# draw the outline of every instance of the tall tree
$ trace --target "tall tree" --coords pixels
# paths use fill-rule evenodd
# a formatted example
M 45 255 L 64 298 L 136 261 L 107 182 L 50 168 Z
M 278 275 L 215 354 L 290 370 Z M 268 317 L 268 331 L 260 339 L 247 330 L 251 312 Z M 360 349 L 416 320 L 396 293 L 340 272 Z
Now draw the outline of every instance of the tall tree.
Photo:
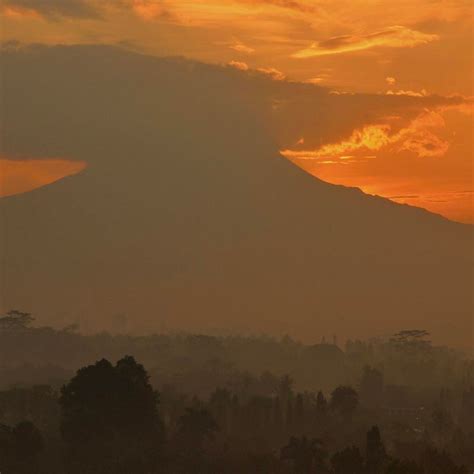
M 366 443 L 366 470 L 367 474 L 382 474 L 385 465 L 387 461 L 387 457 L 384 444 L 382 440 L 378 426 L 374 426 L 367 432 Z
M 384 375 L 378 370 L 369 366 L 365 366 L 362 375 L 360 385 L 360 393 L 362 402 L 371 407 L 377 407 L 380 403 L 382 399 L 384 387 Z
M 0 424 L 0 472 L 6 474 L 10 473 L 15 474 L 34 474 L 39 473 L 39 456 L 43 448 L 43 439 L 41 434 L 37 428 L 30 422 L 19 422 L 14 428 Z
M 222 431 L 227 432 L 229 428 L 229 424 L 231 401 L 231 393 L 226 389 L 218 388 L 210 395 L 209 406 L 212 414 Z
M 328 403 L 324 395 L 321 391 L 318 391 L 317 395 L 316 404 L 316 410 L 318 417 L 326 415 L 327 411 Z
M 352 387 L 348 386 L 338 386 L 331 394 L 331 399 L 330 403 L 333 410 L 341 415 L 344 419 L 349 420 L 352 416 L 356 409 L 358 405 L 358 394 Z
M 337 452 L 332 456 L 331 461 L 332 468 L 334 474 L 363 474 L 364 470 L 364 460 L 358 448 L 354 446 L 351 446 L 341 451 Z
M 468 470 L 462 466 L 458 466 L 447 452 L 438 450 L 434 448 L 429 448 L 424 452 L 422 459 L 422 463 L 425 473 L 434 474 L 468 474 Z
M 186 408 L 186 411 L 180 418 L 178 422 L 178 435 L 185 443 L 187 448 L 194 451 L 198 451 L 202 450 L 204 443 L 208 440 L 212 440 L 218 430 L 218 426 L 211 414 L 208 410 L 198 407 Z
M 413 461 L 395 459 L 390 461 L 388 465 L 384 474 L 424 474 L 425 472 L 422 467 L 418 465 Z
M 133 472 L 139 474 L 158 469 L 164 434 L 163 426 L 157 410 L 158 396 L 149 383 L 149 378 L 144 368 L 131 357 L 127 356 L 117 362 L 115 366 L 105 359 L 79 370 L 74 378 L 62 388 L 60 400 L 61 414 L 61 433 L 66 446 L 66 460 L 68 473 L 88 473 L 103 472 L 126 473 Z
M 316 439 L 309 439 L 304 436 L 300 438 L 291 437 L 287 445 L 281 449 L 281 460 L 289 460 L 293 465 L 294 473 L 297 474 L 324 473 L 326 469 L 326 463 L 325 462 L 327 454 L 322 445 L 321 441 Z

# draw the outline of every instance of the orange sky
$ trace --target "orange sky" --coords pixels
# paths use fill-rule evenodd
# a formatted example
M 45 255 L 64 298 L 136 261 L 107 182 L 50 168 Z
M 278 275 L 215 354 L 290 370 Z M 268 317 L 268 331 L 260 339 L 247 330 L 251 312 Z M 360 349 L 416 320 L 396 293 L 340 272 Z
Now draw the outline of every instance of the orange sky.
M 276 80 L 305 81 L 329 88 L 339 93 L 362 93 L 421 96 L 431 95 L 472 97 L 473 9 L 471 0 L 403 0 L 396 2 L 373 0 L 103 0 L 50 0 L 46 2 L 31 0 L 4 0 L 2 4 L 2 40 L 7 41 L 50 43 L 92 43 L 115 44 L 156 55 L 181 55 L 207 62 L 230 65 L 243 70 L 257 69 Z M 462 222 L 474 222 L 472 191 L 473 128 L 472 107 L 469 100 L 461 107 L 420 109 L 414 117 L 382 117 L 375 123 L 370 121 L 348 133 L 338 141 L 309 146 L 311 131 L 306 130 L 297 142 L 285 145 L 281 153 L 306 170 L 329 182 L 359 187 L 366 192 L 380 195 L 405 203 L 420 206 Z M 45 162 L 40 172 L 38 162 L 25 162 L 3 175 L 3 194 L 12 194 L 16 185 L 19 193 L 53 181 L 60 175 L 72 174 L 59 161 L 51 179 L 51 162 Z
M 86 167 L 86 163 L 79 161 L 74 161 L 62 159 L 20 160 L 16 160 L 0 158 L 0 196 L 8 196 L 23 193 L 54 182 L 67 176 L 73 175 L 81 171 Z

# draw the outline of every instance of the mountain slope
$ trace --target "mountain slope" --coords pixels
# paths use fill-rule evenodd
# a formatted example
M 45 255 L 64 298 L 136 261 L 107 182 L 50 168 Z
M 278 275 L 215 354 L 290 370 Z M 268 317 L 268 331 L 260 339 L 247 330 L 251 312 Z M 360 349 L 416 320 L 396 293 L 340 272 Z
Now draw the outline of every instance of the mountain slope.
M 366 195 L 357 190 L 326 184 L 308 175 L 278 155 L 277 135 L 284 117 L 272 117 L 275 101 L 307 96 L 313 106 L 331 100 L 325 90 L 289 84 L 178 59 L 157 59 L 102 46 L 36 47 L 3 51 L 4 112 L 3 155 L 34 158 L 59 157 L 87 161 L 86 171 L 33 192 L 2 199 L 4 282 L 2 307 L 16 307 L 34 312 L 44 321 L 79 320 L 84 327 L 108 327 L 116 314 L 126 314 L 135 329 L 184 328 L 205 331 L 214 327 L 241 330 L 287 332 L 311 340 L 332 332 L 343 336 L 387 334 L 406 327 L 423 327 L 432 330 L 436 339 L 467 346 L 472 339 L 472 227 L 450 222 L 428 212 Z M 366 98 L 388 111 L 407 104 L 389 98 Z M 341 130 L 359 119 L 357 113 L 341 115 Z M 296 115 L 288 117 L 289 129 L 295 128 Z M 338 97 L 337 114 L 345 108 Z

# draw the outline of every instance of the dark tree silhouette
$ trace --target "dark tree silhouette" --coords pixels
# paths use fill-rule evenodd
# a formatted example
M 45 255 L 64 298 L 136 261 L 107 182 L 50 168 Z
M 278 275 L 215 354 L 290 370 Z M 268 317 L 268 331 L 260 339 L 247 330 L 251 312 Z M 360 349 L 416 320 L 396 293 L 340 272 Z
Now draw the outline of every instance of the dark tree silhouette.
M 461 466 L 457 466 L 451 457 L 447 452 L 438 450 L 434 448 L 428 448 L 423 456 L 422 463 L 425 473 L 434 474 L 466 474 L 468 473 L 467 469 Z
M 304 399 L 302 394 L 298 393 L 295 400 L 294 417 L 294 426 L 296 430 L 301 431 L 304 429 L 305 421 L 305 412 Z
M 345 449 L 334 454 L 331 459 L 331 463 L 333 471 L 333 474 L 363 474 L 364 470 L 364 460 L 358 448 L 354 446 Z
M 285 376 L 281 377 L 278 389 L 278 395 L 281 401 L 284 405 L 285 406 L 288 402 L 288 400 L 292 397 L 293 393 L 293 388 L 294 382 L 292 378 L 288 375 L 283 375 Z
M 326 471 L 325 462 L 328 453 L 323 449 L 321 441 L 316 439 L 309 439 L 304 436 L 300 438 L 291 437 L 288 444 L 281 449 L 281 459 L 292 462 L 294 473 L 299 474 L 321 473 Z
M 380 403 L 383 397 L 384 381 L 383 374 L 378 370 L 369 366 L 365 366 L 362 375 L 360 385 L 360 393 L 362 402 L 371 407 L 377 407 Z
M 316 403 L 316 410 L 318 415 L 325 415 L 327 412 L 328 403 L 324 395 L 320 390 L 317 394 Z
M 440 408 L 436 408 L 433 412 L 430 426 L 433 437 L 438 440 L 445 440 L 451 437 L 454 426 L 454 422 L 450 414 L 447 410 Z
M 0 472 L 7 474 L 35 474 L 39 472 L 39 455 L 43 448 L 43 439 L 41 434 L 37 428 L 30 422 L 25 421 L 18 424 L 12 428 L 4 425 L 0 425 Z
M 231 393 L 226 389 L 218 388 L 211 394 L 209 402 L 209 406 L 212 414 L 220 428 L 226 433 L 229 429 L 231 405 Z
M 366 443 L 366 470 L 367 474 L 381 474 L 387 461 L 387 457 L 384 444 L 381 438 L 380 432 L 378 426 L 374 426 L 367 432 Z
M 212 472 L 212 457 L 208 455 L 209 442 L 214 439 L 215 435 L 218 430 L 218 426 L 211 413 L 195 400 L 194 406 L 187 408 L 185 412 L 178 420 L 178 430 L 176 434 L 174 446 L 174 452 L 172 456 L 175 460 L 175 471 L 184 474 L 190 472 L 203 473 Z
M 213 439 L 218 430 L 218 426 L 214 419 L 209 411 L 203 408 L 195 407 L 187 408 L 185 413 L 180 418 L 178 422 L 178 435 L 185 443 L 188 448 L 194 450 L 201 450 L 205 442 Z
M 104 359 L 93 365 L 80 369 L 77 374 L 62 390 L 60 399 L 61 413 L 61 434 L 67 447 L 66 456 L 68 472 L 77 473 L 112 472 L 117 473 L 146 473 L 157 469 L 160 459 L 160 453 L 163 440 L 163 427 L 157 409 L 158 399 L 150 384 L 145 369 L 132 358 L 127 356 L 116 363 L 116 367 Z
M 342 417 L 346 419 L 350 419 L 355 411 L 358 405 L 358 394 L 352 387 L 348 386 L 338 386 L 331 394 L 331 407 L 335 412 L 339 413 Z
M 472 386 L 468 389 L 464 390 L 462 395 L 460 419 L 460 424 L 466 431 L 472 431 L 474 426 L 474 387 Z
M 274 429 L 278 431 L 280 431 L 282 427 L 283 419 L 280 401 L 279 397 L 274 398 L 273 407 L 273 421 Z
M 391 461 L 387 467 L 384 474 L 425 474 L 423 468 L 418 465 L 413 461 L 400 460 L 396 459 Z

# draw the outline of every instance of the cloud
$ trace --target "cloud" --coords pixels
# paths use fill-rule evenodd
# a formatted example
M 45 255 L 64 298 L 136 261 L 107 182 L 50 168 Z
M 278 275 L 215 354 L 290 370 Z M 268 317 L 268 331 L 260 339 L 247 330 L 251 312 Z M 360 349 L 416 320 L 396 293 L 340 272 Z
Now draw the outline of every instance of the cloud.
M 435 112 L 425 112 L 415 119 L 407 128 L 403 129 L 392 137 L 392 142 L 398 145 L 398 151 L 409 151 L 421 157 L 441 157 L 449 150 L 449 143 L 436 135 L 429 129 L 445 127 L 444 120 L 441 115 Z
M 274 80 L 281 81 L 286 79 L 286 75 L 282 72 L 275 68 L 269 67 L 263 67 L 253 70 L 268 76 Z M 249 71 L 250 69 L 247 63 L 242 61 L 231 60 L 226 65 L 242 71 Z
M 249 67 L 247 63 L 240 61 L 239 61 L 232 60 L 227 63 L 228 66 L 244 71 L 250 70 L 249 69 Z
M 388 90 L 385 95 L 407 96 L 414 97 L 425 97 L 429 95 L 427 91 L 424 89 L 420 90 L 422 91 L 402 90 L 396 90 L 398 91 Z
M 349 154 L 357 152 L 377 151 L 389 147 L 394 152 L 408 151 L 420 157 L 442 157 L 449 148 L 449 142 L 438 137 L 432 130 L 445 127 L 444 118 L 436 111 L 424 111 L 419 115 L 406 127 L 401 129 L 397 132 L 392 132 L 391 124 L 370 124 L 353 131 L 349 138 L 335 143 L 330 143 L 313 150 L 282 150 L 281 154 L 289 159 L 310 160 L 317 160 L 319 161 L 337 157 L 342 160 L 355 157 Z
M 240 53 L 250 54 L 256 51 L 255 50 L 255 49 L 248 46 L 242 43 L 238 42 L 239 43 L 235 43 L 229 46 L 229 48 Z
M 177 20 L 176 16 L 165 6 L 163 0 L 122 0 L 122 5 L 126 7 L 131 7 L 132 10 L 136 15 L 144 20 L 149 21 L 158 19 L 166 19 L 170 20 L 175 21 Z
M 272 79 L 277 80 L 284 80 L 286 79 L 286 75 L 282 72 L 275 68 L 271 67 L 260 67 L 262 68 L 257 68 L 257 71 L 261 73 L 265 74 L 271 77 Z
M 40 16 L 51 20 L 55 20 L 64 17 L 79 19 L 96 19 L 101 18 L 101 14 L 99 8 L 91 2 L 87 0 L 3 0 L 3 11 L 10 16 Z
M 304 82 L 312 84 L 319 84 L 332 78 L 332 77 L 331 73 L 327 72 L 322 72 L 318 74 L 318 75 L 308 79 L 304 81 Z
M 389 134 L 390 129 L 390 125 L 369 125 L 362 128 L 354 130 L 349 138 L 340 142 L 327 144 L 315 150 L 286 150 L 280 151 L 284 156 L 291 159 L 321 159 L 339 156 L 344 159 L 348 153 L 354 152 L 360 150 L 379 150 L 390 142 Z
M 386 79 L 385 79 L 387 84 L 391 85 L 395 84 L 396 80 L 394 77 L 386 77 Z
M 293 10 L 304 13 L 311 13 L 316 10 L 314 6 L 299 1 L 293 0 L 240 0 L 240 3 L 255 5 L 266 5 L 288 9 Z
M 434 41 L 440 38 L 435 34 L 427 34 L 401 26 L 393 26 L 378 32 L 360 36 L 356 35 L 347 35 L 334 37 L 324 41 L 313 43 L 308 47 L 293 54 L 292 57 L 299 58 L 307 58 L 351 52 L 364 50 L 375 47 L 390 47 L 395 48 L 412 47 Z

